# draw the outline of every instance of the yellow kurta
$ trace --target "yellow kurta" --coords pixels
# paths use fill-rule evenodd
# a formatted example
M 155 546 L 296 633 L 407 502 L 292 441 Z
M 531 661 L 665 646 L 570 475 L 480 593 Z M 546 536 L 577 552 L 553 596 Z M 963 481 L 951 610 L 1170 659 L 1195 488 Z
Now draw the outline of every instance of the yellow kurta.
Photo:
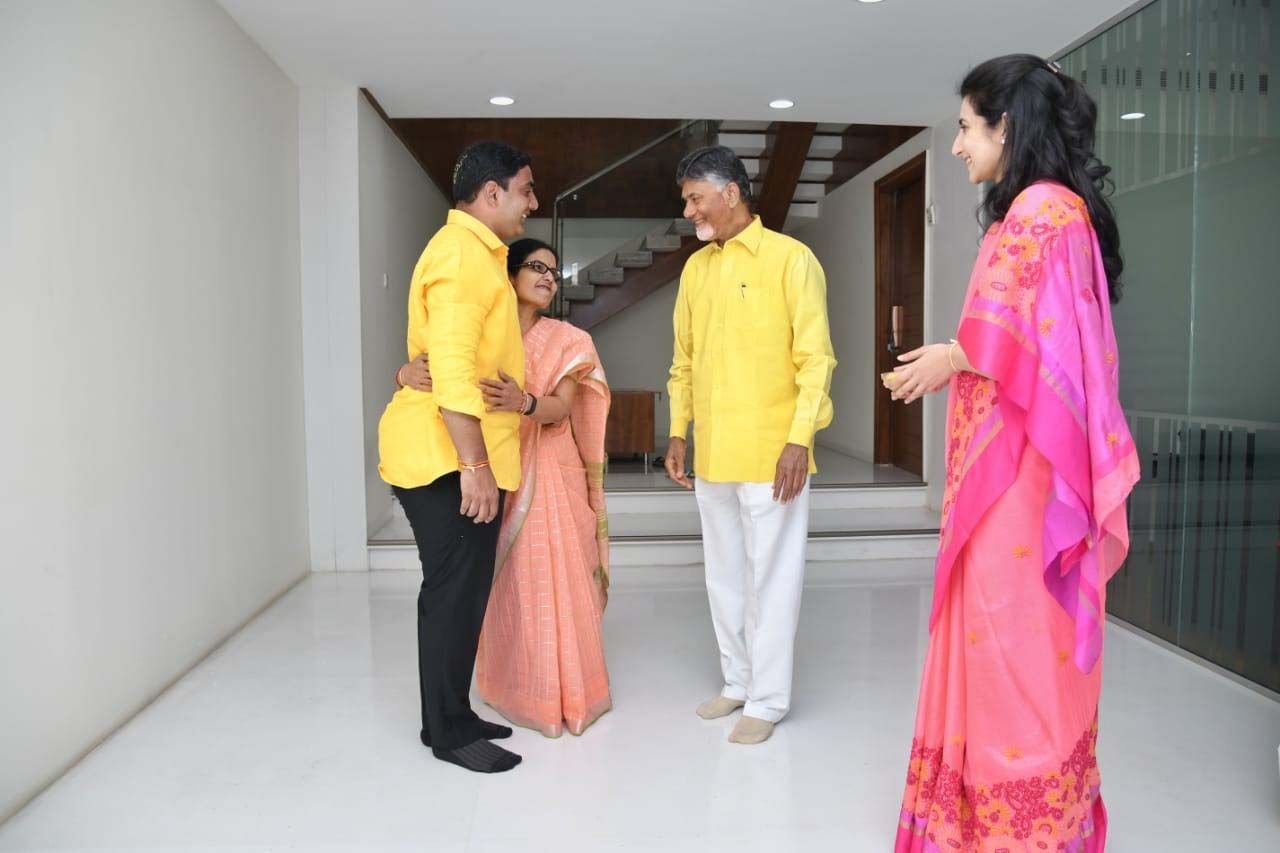
M 398 391 L 385 409 L 379 425 L 380 474 L 387 483 L 407 488 L 420 487 L 458 470 L 459 458 L 442 418 L 441 408 L 479 418 L 493 474 L 500 489 L 515 490 L 520 484 L 519 414 L 512 412 L 486 412 L 478 382 L 479 378 L 497 378 L 500 368 L 524 386 L 524 356 L 515 295 L 506 272 L 507 247 L 487 226 L 460 210 L 450 210 L 446 224 L 432 238 L 417 263 L 409 290 L 407 350 L 410 360 L 425 352 L 430 352 L 433 392 L 422 392 L 406 387 Z
M 722 247 L 712 242 L 691 256 L 682 272 L 674 315 L 674 353 L 668 386 L 671 414 L 670 436 L 685 438 L 690 420 L 694 425 L 695 476 L 710 482 L 773 482 L 779 456 L 788 442 L 810 448 L 810 473 L 816 472 L 812 452 L 815 432 L 831 423 L 830 381 L 836 363 L 829 334 L 824 273 L 811 251 L 799 241 L 767 229 L 756 216 L 750 225 Z

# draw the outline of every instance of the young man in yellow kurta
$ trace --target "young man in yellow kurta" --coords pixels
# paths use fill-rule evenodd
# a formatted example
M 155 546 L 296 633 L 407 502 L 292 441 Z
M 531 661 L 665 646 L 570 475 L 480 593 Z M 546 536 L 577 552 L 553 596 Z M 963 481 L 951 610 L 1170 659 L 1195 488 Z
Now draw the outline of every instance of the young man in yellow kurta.
M 829 337 L 824 274 L 812 252 L 800 242 L 764 227 L 749 211 L 750 181 L 741 160 L 727 147 L 710 147 L 690 153 L 676 170 L 687 217 L 708 245 L 691 256 L 682 272 L 674 315 L 674 352 L 668 387 L 672 420 L 665 465 L 669 477 L 687 488 L 694 488 L 686 473 L 686 434 L 691 421 L 694 425 L 696 492 L 702 526 L 706 582 L 725 684 L 719 695 L 698 707 L 698 715 L 711 720 L 745 708 L 729 739 L 737 743 L 762 743 L 790 708 L 794 640 L 799 616 L 808 529 L 809 475 L 816 472 L 812 450 L 816 431 L 831 423 L 830 381 L 836 362 Z M 748 642 L 745 617 L 752 597 L 756 608 L 755 631 Z
M 517 766 L 521 757 L 490 742 L 511 735 L 511 729 L 481 720 L 470 707 L 469 694 L 478 642 L 493 577 L 503 495 L 520 485 L 519 414 L 486 411 L 478 380 L 506 375 L 524 384 L 524 357 L 515 296 L 507 278 L 505 241 L 521 235 L 525 218 L 538 207 L 528 155 L 498 142 L 472 144 L 459 158 L 453 176 L 454 210 L 426 247 L 413 273 L 408 304 L 408 350 L 410 360 L 429 350 L 434 383 L 431 393 L 403 387 L 387 406 L 379 424 L 380 474 L 393 488 L 414 532 L 424 576 L 418 599 L 418 634 L 422 740 L 438 758 L 477 772 L 501 772 Z

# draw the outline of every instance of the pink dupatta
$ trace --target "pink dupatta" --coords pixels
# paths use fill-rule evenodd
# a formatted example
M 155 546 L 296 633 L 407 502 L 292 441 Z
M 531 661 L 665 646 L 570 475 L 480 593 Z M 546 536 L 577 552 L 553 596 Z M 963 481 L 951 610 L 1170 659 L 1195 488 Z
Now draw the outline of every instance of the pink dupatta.
M 947 477 L 931 626 L 939 616 L 955 562 L 986 512 L 1015 480 L 1025 444 L 1029 441 L 1052 465 L 1051 491 L 1044 514 L 1043 575 L 1046 587 L 1075 622 L 1074 664 L 1083 672 L 1090 672 L 1101 655 L 1106 583 L 1124 561 L 1129 546 L 1125 500 L 1139 476 L 1139 460 L 1118 400 L 1118 359 L 1101 251 L 1082 199 L 1059 183 L 1039 182 L 1023 191 L 983 240 L 957 337 L 977 373 L 960 374 L 952 380 L 948 420 Z

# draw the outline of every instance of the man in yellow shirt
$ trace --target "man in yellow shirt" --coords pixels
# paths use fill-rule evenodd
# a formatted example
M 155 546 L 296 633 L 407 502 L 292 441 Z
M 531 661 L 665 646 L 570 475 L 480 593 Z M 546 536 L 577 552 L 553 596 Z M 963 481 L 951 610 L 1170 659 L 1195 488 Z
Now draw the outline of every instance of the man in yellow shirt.
M 408 305 L 408 352 L 410 360 L 429 350 L 434 383 L 431 393 L 403 387 L 386 407 L 379 425 L 380 474 L 392 487 L 413 529 L 424 576 L 418 598 L 418 649 L 423 742 L 438 758 L 477 772 L 501 772 L 517 766 L 521 757 L 490 742 L 511 735 L 511 729 L 481 720 L 470 707 L 469 695 L 478 642 L 493 576 L 503 496 L 520 485 L 519 413 L 486 411 L 478 380 L 506 375 L 524 384 L 524 356 L 515 295 L 507 279 L 505 242 L 521 235 L 525 218 L 538 207 L 528 155 L 501 143 L 482 141 L 465 149 L 454 168 L 452 192 L 455 205 L 445 225 L 432 237 L 413 272 Z
M 809 475 L 816 472 L 812 451 L 815 432 L 831 423 L 830 381 L 836 362 L 830 341 L 823 270 L 810 250 L 798 241 L 763 227 L 749 209 L 751 184 L 742 161 L 727 147 L 709 147 L 688 154 L 677 168 L 677 179 L 685 203 L 684 214 L 707 245 L 690 257 L 682 273 L 674 315 L 674 352 L 668 387 L 672 420 L 665 465 L 668 476 L 686 488 L 694 488 L 686 472 L 688 424 L 694 423 L 696 492 L 702 526 L 706 583 L 725 682 L 721 694 L 698 707 L 698 715 L 711 720 L 746 706 L 729 739 L 737 743 L 763 743 L 790 708 L 794 642 L 800 607 L 808 529 Z M 745 629 L 750 597 L 755 599 L 755 629 L 749 640 Z

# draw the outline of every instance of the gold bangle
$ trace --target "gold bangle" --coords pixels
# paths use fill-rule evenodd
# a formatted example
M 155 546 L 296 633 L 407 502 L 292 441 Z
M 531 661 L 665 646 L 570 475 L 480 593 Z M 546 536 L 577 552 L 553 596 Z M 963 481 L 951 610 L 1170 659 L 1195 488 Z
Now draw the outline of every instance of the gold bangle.
M 953 356 L 954 347 L 958 345 L 958 341 L 955 339 L 951 339 L 948 349 L 948 361 L 953 373 L 957 373 L 961 372 L 954 363 Z
M 471 463 L 460 461 L 458 467 L 459 471 L 476 471 L 490 467 L 490 462 L 487 460 L 482 460 L 478 462 Z

